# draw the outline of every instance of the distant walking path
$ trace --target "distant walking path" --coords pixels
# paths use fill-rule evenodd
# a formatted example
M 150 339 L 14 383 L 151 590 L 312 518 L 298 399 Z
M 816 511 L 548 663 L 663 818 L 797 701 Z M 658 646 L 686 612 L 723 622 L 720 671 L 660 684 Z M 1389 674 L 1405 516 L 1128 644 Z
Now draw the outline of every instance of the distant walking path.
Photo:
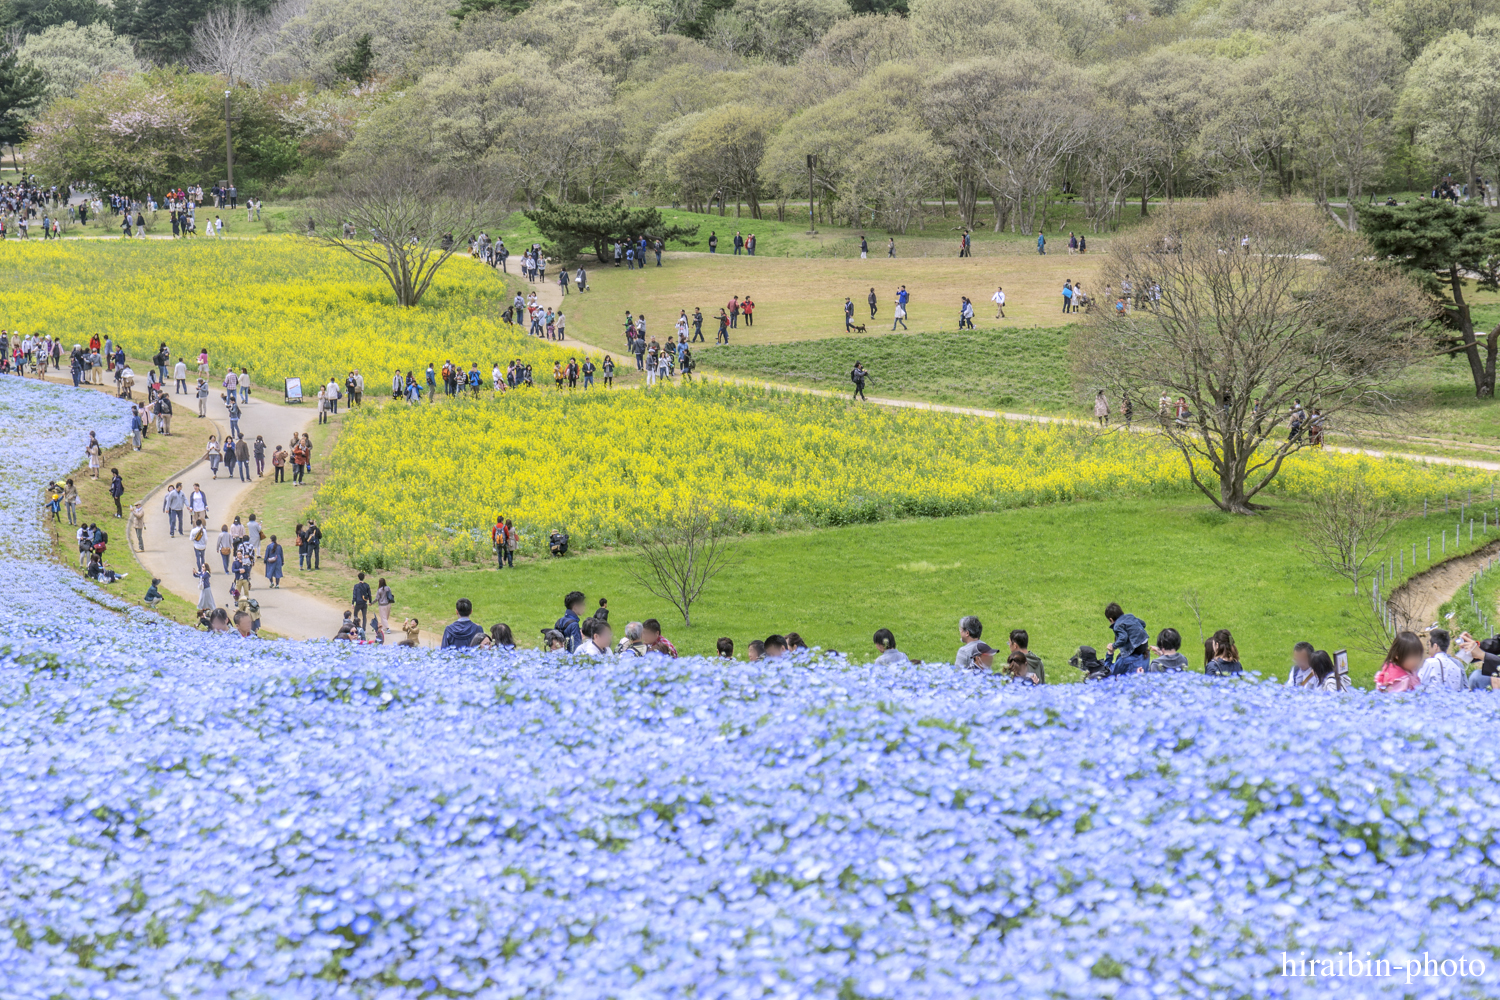
M 1032 423 L 1093 426 L 1092 421 L 1079 418 L 1059 417 L 875 396 L 870 396 L 867 402 L 876 405 Z M 1422 454 L 1336 446 L 1328 446 L 1326 450 L 1344 454 L 1355 454 L 1378 458 L 1389 457 L 1440 465 L 1455 466 L 1500 472 L 1500 462 Z M 847 399 L 851 393 L 732 376 L 714 375 L 713 377 L 730 383 L 829 398 Z M 555 281 L 537 282 L 538 303 L 545 307 L 560 308 L 566 301 Z M 613 352 L 569 336 L 562 341 L 601 355 Z M 1154 429 L 1149 423 L 1132 426 L 1133 431 L 1148 432 Z

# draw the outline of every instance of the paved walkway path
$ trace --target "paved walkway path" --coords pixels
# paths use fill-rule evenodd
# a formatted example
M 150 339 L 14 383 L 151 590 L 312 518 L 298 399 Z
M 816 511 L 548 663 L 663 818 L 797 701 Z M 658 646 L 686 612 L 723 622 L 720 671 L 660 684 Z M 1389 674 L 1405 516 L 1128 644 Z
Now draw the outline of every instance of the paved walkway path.
M 311 592 L 296 575 L 296 539 L 278 538 L 286 554 L 286 574 L 277 590 L 269 588 L 259 559 L 251 579 L 251 594 L 259 603 L 263 627 L 282 636 L 299 639 L 332 638 L 337 632 L 345 608 Z M 189 492 L 197 483 L 208 497 L 208 560 L 213 573 L 212 594 L 221 607 L 229 600 L 230 575 L 225 572 L 215 545 L 222 525 L 231 523 L 236 514 L 247 520 L 246 497 L 258 481 L 252 462 L 249 481 L 226 477 L 223 465 L 214 479 L 207 461 L 201 458 L 177 478 Z M 167 588 L 195 605 L 199 597 L 198 582 L 192 575 L 196 563 L 191 543 L 183 533 L 168 537 L 167 515 L 162 509 L 163 484 L 146 499 L 147 518 L 146 549 L 136 557 L 153 576 L 160 577 Z M 250 401 L 241 405 L 240 431 L 250 443 L 260 434 L 267 444 L 266 477 L 273 476 L 269 456 L 277 443 L 287 448 L 294 433 L 304 433 L 316 419 L 316 405 L 289 406 L 255 398 L 258 390 L 253 388 Z M 174 396 L 174 432 L 198 436 L 206 447 L 208 434 L 228 429 L 227 408 L 216 392 L 209 399 L 209 413 L 217 427 L 211 431 L 204 426 L 211 421 L 196 417 L 196 401 L 187 396 Z M 313 455 L 314 464 L 327 456 Z M 301 489 L 288 483 L 286 489 Z
M 174 393 L 173 435 L 186 435 L 204 447 L 195 462 L 172 478 L 190 492 L 196 482 L 208 497 L 209 561 L 213 573 L 212 592 L 219 607 L 227 605 L 231 576 L 225 572 L 215 546 L 221 525 L 230 524 L 237 513 L 247 520 L 246 496 L 257 482 L 252 458 L 250 481 L 225 476 L 223 465 L 216 480 L 203 456 L 210 433 L 220 438 L 228 428 L 227 408 L 216 387 L 209 400 L 209 418 L 198 418 L 195 397 Z M 260 603 L 262 627 L 284 637 L 298 639 L 333 638 L 346 608 L 312 592 L 297 576 L 295 539 L 281 539 L 289 568 L 278 589 L 268 588 L 259 559 L 252 575 L 251 595 Z M 195 560 L 191 543 L 185 534 L 168 535 L 168 516 L 161 507 L 165 483 L 161 483 L 144 498 L 146 515 L 145 550 L 134 553 L 146 572 L 162 580 L 162 586 L 195 606 L 199 598 L 199 583 L 193 575 Z M 269 456 L 277 443 L 288 447 L 294 432 L 301 434 L 316 420 L 316 404 L 292 406 L 257 398 L 267 390 L 253 387 L 251 399 L 241 407 L 240 431 L 251 443 L 258 434 L 267 442 L 266 478 L 272 476 Z M 50 381 L 72 384 L 67 370 L 48 373 Z M 314 464 L 327 457 L 313 455 Z M 286 489 L 301 489 L 287 483 Z

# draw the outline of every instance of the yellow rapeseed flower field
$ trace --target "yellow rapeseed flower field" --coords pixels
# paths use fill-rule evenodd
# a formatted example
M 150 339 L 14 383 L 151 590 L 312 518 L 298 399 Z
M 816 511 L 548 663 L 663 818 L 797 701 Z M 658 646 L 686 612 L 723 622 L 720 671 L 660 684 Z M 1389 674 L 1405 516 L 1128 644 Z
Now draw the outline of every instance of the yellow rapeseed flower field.
M 569 352 L 504 325 L 505 286 L 486 269 L 457 258 L 444 267 L 430 292 L 415 309 L 398 308 L 379 273 L 336 250 L 319 248 L 289 236 L 251 241 L 92 240 L 0 242 L 0 328 L 60 337 L 66 345 L 87 342 L 91 334 L 114 337 L 134 357 L 151 357 L 161 342 L 190 362 L 200 348 L 207 348 L 215 375 L 230 365 L 249 369 L 254 383 L 270 387 L 291 375 L 312 383 L 359 368 L 373 393 L 398 369 L 420 373 L 428 362 L 478 363 L 488 379 L 492 363 L 518 357 L 532 364 L 540 377 Z
M 702 499 L 739 532 L 846 524 L 897 517 L 953 515 L 1069 500 L 1187 493 L 1191 488 L 1182 457 L 1154 434 L 1101 433 L 1092 427 L 997 420 L 942 413 L 851 404 L 846 401 L 711 383 L 634 391 L 558 393 L 549 387 L 414 406 L 392 405 L 349 413 L 331 458 L 332 475 L 319 494 L 327 542 L 363 568 L 438 566 L 489 558 L 489 529 L 497 515 L 514 520 L 526 550 L 541 552 L 552 529 L 567 530 L 575 548 L 607 546 L 627 541 L 642 527 Z M 1315 489 L 1322 477 L 1363 468 L 1398 492 L 1434 485 L 1409 464 L 1319 453 L 1292 459 L 1285 475 L 1291 489 Z M 1443 471 L 1443 482 L 1490 482 L 1471 470 Z

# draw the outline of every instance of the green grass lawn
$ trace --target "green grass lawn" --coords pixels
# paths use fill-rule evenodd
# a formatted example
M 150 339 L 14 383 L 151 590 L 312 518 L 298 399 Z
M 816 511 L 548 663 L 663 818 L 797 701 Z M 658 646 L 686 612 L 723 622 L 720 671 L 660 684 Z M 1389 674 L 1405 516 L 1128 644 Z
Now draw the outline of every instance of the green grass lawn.
M 1066 279 L 1102 288 L 1103 282 L 1093 279 L 1099 262 L 1092 257 L 1067 256 L 953 259 L 811 259 L 695 254 L 665 258 L 661 268 L 652 261 L 644 270 L 591 265 L 588 269 L 590 292 L 569 294 L 564 301 L 570 334 L 609 351 L 622 350 L 625 313 L 647 316 L 649 333 L 662 341 L 672 333 L 679 313 L 702 309 L 705 341 L 713 343 L 719 310 L 733 297 L 751 297 L 756 304 L 753 327 L 741 322 L 729 332 L 731 344 L 781 343 L 817 338 L 845 337 L 844 298 L 854 302 L 854 323 L 866 325 L 867 333 L 891 332 L 895 294 L 904 285 L 910 296 L 906 326 L 911 333 L 956 333 L 962 296 L 974 302 L 977 323 L 1005 328 L 1060 327 L 1081 317 L 1061 312 L 1061 290 Z M 1001 285 L 1007 294 L 1006 319 L 996 321 L 991 297 Z M 873 288 L 877 298 L 877 315 L 872 319 L 866 299 Z M 548 274 L 555 294 L 555 270 Z
M 699 354 L 703 368 L 727 375 L 840 391 L 853 391 L 847 374 L 857 359 L 872 373 L 866 392 L 879 396 L 932 401 L 947 404 L 1065 415 L 1081 415 L 1085 409 L 1074 391 L 1067 361 L 1068 329 L 1027 329 L 983 329 L 925 334 L 887 334 L 833 338 L 766 345 L 730 345 L 710 348 Z
M 775 203 L 763 203 L 761 220 L 753 219 L 746 207 L 738 217 L 731 205 L 724 215 L 660 208 L 664 221 L 673 226 L 699 227 L 693 238 L 668 243 L 667 250 L 706 252 L 709 235 L 717 232 L 719 253 L 732 255 L 734 233 L 757 235 L 757 256 L 858 258 L 861 234 L 868 239 L 871 259 L 885 257 L 888 238 L 895 238 L 898 257 L 956 257 L 962 228 L 955 204 L 929 203 L 920 225 L 900 234 L 874 228 L 862 229 L 819 222 L 816 233 L 809 233 L 806 201 L 786 205 L 785 221 L 778 221 Z M 980 203 L 978 227 L 971 231 L 972 252 L 975 256 L 1036 255 L 1036 236 L 1009 231 L 993 232 L 994 212 L 987 203 Z M 1049 209 L 1046 229 L 1049 256 L 1065 254 L 1068 233 L 1087 234 L 1089 253 L 1105 251 L 1110 236 L 1089 232 L 1081 206 L 1060 201 Z M 519 210 L 497 227 L 513 250 L 542 240 L 540 234 Z M 1138 208 L 1132 207 L 1123 214 L 1125 226 L 1138 221 Z
M 1166 625 L 1182 632 L 1189 661 L 1201 670 L 1200 626 L 1189 603 L 1196 600 L 1205 634 L 1225 626 L 1234 633 L 1246 667 L 1284 676 L 1293 642 L 1305 639 L 1330 651 L 1348 647 L 1355 679 L 1368 686 L 1378 657 L 1362 645 L 1369 586 L 1356 598 L 1347 582 L 1315 567 L 1297 548 L 1299 526 L 1290 503 L 1259 517 L 1230 517 L 1189 495 L 1168 500 L 1074 503 L 965 517 L 900 521 L 740 539 L 732 547 L 732 562 L 693 609 L 694 626 L 687 629 L 671 606 L 646 592 L 630 575 L 634 559 L 625 553 L 520 561 L 515 570 L 475 569 L 385 573 L 399 601 L 397 615 L 415 615 L 433 632 L 452 619 L 455 600 L 469 597 L 479 623 L 507 622 L 523 645 L 536 646 L 540 632 L 562 614 L 562 596 L 575 588 L 587 593 L 589 610 L 607 596 L 615 629 L 630 621 L 656 616 L 681 653 L 712 653 L 718 636 L 732 637 L 741 656 L 748 640 L 796 630 L 812 645 L 843 650 L 859 661 L 872 658 L 871 634 L 879 627 L 890 627 L 909 656 L 926 660 L 952 660 L 960 615 L 980 616 L 987 640 L 1002 647 L 1009 628 L 1025 627 L 1055 682 L 1079 679 L 1066 660 L 1081 643 L 1102 648 L 1110 639 L 1101 609 L 1113 599 L 1145 620 L 1153 636 Z M 1403 521 L 1392 537 L 1391 548 L 1419 546 L 1448 524 L 1446 517 Z M 345 600 L 353 573 L 327 574 L 314 584 Z

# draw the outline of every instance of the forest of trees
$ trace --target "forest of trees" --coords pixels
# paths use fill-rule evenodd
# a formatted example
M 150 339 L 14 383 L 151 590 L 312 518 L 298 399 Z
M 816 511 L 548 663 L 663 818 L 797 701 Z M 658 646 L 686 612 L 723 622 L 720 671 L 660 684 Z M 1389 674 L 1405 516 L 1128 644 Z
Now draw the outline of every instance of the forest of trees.
M 1310 199 L 1349 229 L 1376 193 L 1432 189 L 1445 177 L 1491 207 L 1500 170 L 1500 0 L 991 0 L 266 0 L 230 5 L 195 0 L 3 0 L 0 17 L 15 73 L 37 68 L 46 78 L 45 96 L 23 112 L 27 168 L 52 181 L 91 181 L 131 195 L 220 176 L 225 89 L 233 91 L 237 171 L 247 188 L 313 191 L 324 177 L 394 154 L 479 171 L 498 196 L 524 206 L 616 199 L 763 215 L 804 214 L 810 185 L 825 220 L 905 232 L 932 201 L 948 202 L 967 225 L 1034 232 L 1061 190 L 1077 198 L 1094 230 L 1113 227 L 1125 206 L 1236 189 Z

